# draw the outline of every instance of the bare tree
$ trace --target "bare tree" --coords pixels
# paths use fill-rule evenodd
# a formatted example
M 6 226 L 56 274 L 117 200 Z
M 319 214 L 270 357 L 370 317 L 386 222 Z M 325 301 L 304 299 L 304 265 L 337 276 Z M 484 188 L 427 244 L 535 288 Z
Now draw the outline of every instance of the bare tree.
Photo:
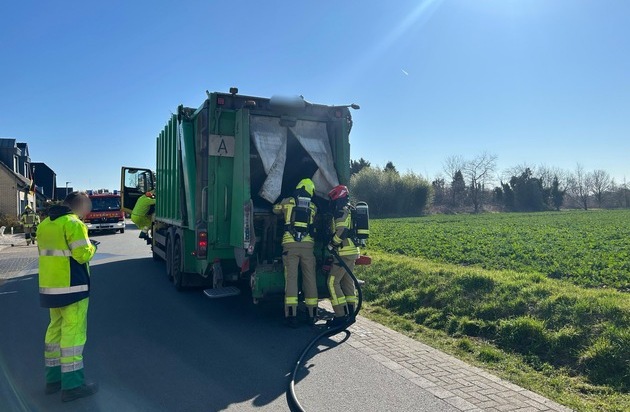
M 448 156 L 443 163 L 443 170 L 449 180 L 454 181 L 455 175 L 458 171 L 462 171 L 466 162 L 462 156 L 456 155 Z
M 462 171 L 469 183 L 470 197 L 473 204 L 475 213 L 479 212 L 482 205 L 484 189 L 486 184 L 489 183 L 495 171 L 497 156 L 486 152 L 483 152 L 465 163 Z
M 570 193 L 579 203 L 584 210 L 588 210 L 588 200 L 592 187 L 592 179 L 591 174 L 585 171 L 583 166 L 578 163 L 575 170 L 568 180 L 568 184 L 567 186 Z
M 603 198 L 605 193 L 611 189 L 613 183 L 609 174 L 603 170 L 599 169 L 594 171 L 590 174 L 591 184 L 591 191 L 598 203 L 598 207 L 602 208 L 602 204 Z

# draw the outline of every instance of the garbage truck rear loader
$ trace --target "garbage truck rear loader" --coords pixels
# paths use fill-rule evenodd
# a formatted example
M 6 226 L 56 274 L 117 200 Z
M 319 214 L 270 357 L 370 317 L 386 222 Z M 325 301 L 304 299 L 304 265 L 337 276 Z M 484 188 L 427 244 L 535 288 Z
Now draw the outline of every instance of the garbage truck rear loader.
M 157 138 L 157 162 L 155 172 L 148 168 L 122 167 L 121 186 L 124 210 L 131 212 L 136 201 L 146 191 L 155 189 L 156 203 L 152 229 L 153 236 L 152 247 L 154 259 L 164 260 L 167 274 L 178 289 L 190 286 L 207 286 L 210 296 L 223 296 L 236 293 L 233 285 L 240 281 L 247 282 L 255 300 L 285 293 L 281 241 L 284 228 L 282 220 L 272 213 L 273 204 L 292 194 L 296 184 L 306 176 L 314 180 L 319 217 L 316 221 L 315 252 L 318 263 L 318 283 L 321 296 L 328 294 L 322 269 L 327 253 L 325 248 L 331 218 L 326 194 L 335 184 L 348 184 L 350 155 L 349 134 L 353 123 L 348 106 L 327 106 L 308 103 L 302 99 L 273 99 L 243 96 L 231 89 L 231 93 L 208 93 L 208 97 L 198 109 L 179 106 Z

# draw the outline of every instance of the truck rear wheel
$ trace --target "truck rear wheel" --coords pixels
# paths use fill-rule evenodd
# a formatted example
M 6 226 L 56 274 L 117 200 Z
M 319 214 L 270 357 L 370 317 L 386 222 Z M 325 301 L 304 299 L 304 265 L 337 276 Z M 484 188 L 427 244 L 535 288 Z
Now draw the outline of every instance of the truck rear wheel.
M 182 270 L 181 265 L 182 261 L 181 250 L 181 243 L 180 239 L 176 239 L 174 245 L 172 255 L 172 265 L 171 272 L 173 279 L 175 287 L 178 291 L 182 291 L 184 288 L 184 280 L 185 274 Z

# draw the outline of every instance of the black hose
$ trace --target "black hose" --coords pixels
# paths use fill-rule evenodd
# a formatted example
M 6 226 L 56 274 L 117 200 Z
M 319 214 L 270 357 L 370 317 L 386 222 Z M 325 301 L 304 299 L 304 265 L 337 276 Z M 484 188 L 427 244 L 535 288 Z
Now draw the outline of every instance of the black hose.
M 332 336 L 345 331 L 346 335 L 342 342 L 344 342 L 350 337 L 350 332 L 346 329 L 354 323 L 359 312 L 362 306 L 363 297 L 361 288 L 357 278 L 350 269 L 345 262 L 341 259 L 336 250 L 332 249 L 331 253 L 352 279 L 357 291 L 358 298 L 356 307 L 354 313 L 350 314 L 347 323 L 329 328 L 316 336 L 310 341 L 301 353 L 293 369 L 287 392 L 287 402 L 291 411 L 296 412 L 305 412 L 305 410 L 298 400 L 295 391 L 295 382 L 297 374 L 311 349 L 315 346 L 318 341 L 326 337 Z

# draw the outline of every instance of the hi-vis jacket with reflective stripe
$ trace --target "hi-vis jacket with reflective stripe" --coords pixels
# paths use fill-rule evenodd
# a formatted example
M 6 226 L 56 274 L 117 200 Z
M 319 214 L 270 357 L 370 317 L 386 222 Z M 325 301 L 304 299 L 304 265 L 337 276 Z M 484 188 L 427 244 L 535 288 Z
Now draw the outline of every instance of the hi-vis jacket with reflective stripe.
M 339 255 L 344 256 L 359 255 L 360 251 L 349 236 L 352 226 L 351 213 L 347 205 L 343 207 L 343 208 L 335 212 L 335 216 L 333 224 L 333 233 L 332 244 L 339 247 Z
M 88 262 L 92 259 L 96 250 L 89 240 L 86 225 L 66 206 L 54 206 L 50 212 L 50 217 L 46 218 L 38 227 L 37 233 L 39 254 L 39 281 L 41 306 L 49 308 L 66 306 L 88 297 L 90 283 Z
M 280 203 L 273 206 L 273 213 L 283 215 L 285 228 L 289 226 L 294 222 L 291 221 L 293 209 L 296 205 L 295 197 L 284 198 Z M 290 231 L 285 231 L 283 237 L 282 244 L 297 243 Z M 317 209 L 314 203 L 311 200 L 310 206 L 311 212 L 310 217 L 309 226 L 313 224 Z M 313 239 L 310 234 L 304 237 L 301 241 L 303 243 L 313 243 Z

